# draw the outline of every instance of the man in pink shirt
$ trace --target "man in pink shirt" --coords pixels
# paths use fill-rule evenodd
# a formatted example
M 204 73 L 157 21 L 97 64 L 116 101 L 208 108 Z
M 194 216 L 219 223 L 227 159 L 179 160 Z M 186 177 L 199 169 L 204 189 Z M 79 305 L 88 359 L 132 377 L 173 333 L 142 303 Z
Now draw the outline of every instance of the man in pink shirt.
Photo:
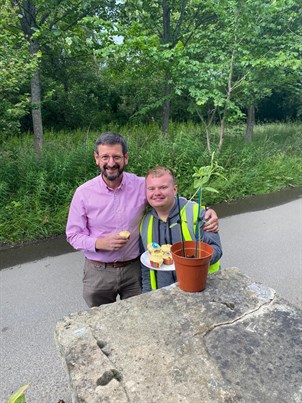
M 96 140 L 94 156 L 96 164 L 100 167 L 101 174 L 78 187 L 75 192 L 70 206 L 66 230 L 67 240 L 76 250 L 83 250 L 85 258 L 83 284 L 83 297 L 89 307 L 115 302 L 118 295 L 123 299 L 141 294 L 141 273 L 139 257 L 139 225 L 147 203 L 145 192 L 145 179 L 123 171 L 128 162 L 128 148 L 125 139 L 118 134 L 111 132 L 105 132 Z M 208 210 L 206 218 L 210 218 L 208 222 L 208 229 L 215 232 L 218 228 L 218 221 L 216 213 L 212 210 Z M 120 235 L 119 233 L 126 230 L 130 232 L 129 238 Z

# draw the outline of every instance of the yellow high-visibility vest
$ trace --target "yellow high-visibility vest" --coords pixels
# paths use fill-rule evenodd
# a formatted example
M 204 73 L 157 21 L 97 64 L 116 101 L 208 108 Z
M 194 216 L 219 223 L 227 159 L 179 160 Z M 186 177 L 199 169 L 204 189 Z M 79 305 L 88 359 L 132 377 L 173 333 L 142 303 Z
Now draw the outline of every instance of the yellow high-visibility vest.
M 186 241 L 195 240 L 196 227 L 198 224 L 198 204 L 194 203 L 188 203 L 180 210 L 181 222 L 181 228 L 184 240 Z M 153 230 L 153 215 L 149 215 L 147 221 L 147 216 L 145 215 L 142 220 L 140 226 L 140 232 L 145 249 L 147 249 L 147 245 L 153 242 L 152 238 Z M 151 269 L 150 272 L 150 277 L 151 289 L 153 290 L 157 289 L 157 283 L 155 271 Z M 209 266 L 208 273 L 213 273 L 218 271 L 220 267 L 220 261 L 217 262 Z M 147 229 L 146 233 L 146 237 L 144 240 L 143 234 L 143 230 Z M 188 219 L 193 225 L 191 226 L 188 225 Z M 191 208 L 188 211 L 188 206 Z

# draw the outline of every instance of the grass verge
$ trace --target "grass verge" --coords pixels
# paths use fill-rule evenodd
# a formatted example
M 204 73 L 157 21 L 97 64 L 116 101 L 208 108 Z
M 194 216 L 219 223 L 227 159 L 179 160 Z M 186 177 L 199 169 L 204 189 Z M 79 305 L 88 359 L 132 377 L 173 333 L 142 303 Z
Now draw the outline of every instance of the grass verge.
M 43 158 L 37 158 L 34 153 L 33 138 L 30 134 L 7 140 L 0 153 L 1 164 L 0 171 L 0 245 L 8 245 L 52 236 L 64 233 L 70 200 L 77 186 L 98 174 L 93 157 L 93 146 L 98 133 L 94 132 L 76 131 L 74 132 L 51 132 L 45 133 Z M 253 141 L 249 145 L 244 142 L 244 126 L 235 126 L 228 129 L 222 151 L 217 157 L 218 163 L 224 167 L 227 181 L 218 178 L 213 180 L 210 185 L 219 190 L 219 194 L 209 193 L 203 195 L 206 203 L 211 204 L 243 198 L 247 196 L 268 193 L 290 186 L 302 186 L 302 124 L 291 123 L 289 124 L 269 124 L 256 126 Z M 129 126 L 113 129 L 124 135 L 128 141 L 130 158 L 127 170 L 143 176 L 148 169 L 156 165 L 166 165 L 175 170 L 181 196 L 189 197 L 193 192 L 193 168 L 209 164 L 210 156 L 206 150 L 204 134 L 200 126 L 188 123 L 173 125 L 167 138 L 163 139 L 159 128 L 155 125 Z M 213 133 L 212 143 L 215 143 L 217 134 Z

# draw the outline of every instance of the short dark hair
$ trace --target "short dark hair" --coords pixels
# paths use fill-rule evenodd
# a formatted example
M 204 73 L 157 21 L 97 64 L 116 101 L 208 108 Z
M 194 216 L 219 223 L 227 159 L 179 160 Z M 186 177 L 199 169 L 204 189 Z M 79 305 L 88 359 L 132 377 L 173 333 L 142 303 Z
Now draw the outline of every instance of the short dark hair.
M 159 177 L 163 176 L 165 174 L 169 174 L 172 178 L 173 183 L 175 186 L 176 181 L 174 172 L 170 168 L 163 166 L 157 166 L 153 168 L 152 168 L 146 173 L 145 178 L 146 180 L 148 176 Z
M 110 145 L 121 144 L 123 154 L 126 154 L 128 151 L 128 146 L 126 141 L 120 134 L 113 132 L 103 132 L 97 139 L 95 143 L 95 152 L 98 153 L 98 146 L 101 145 Z

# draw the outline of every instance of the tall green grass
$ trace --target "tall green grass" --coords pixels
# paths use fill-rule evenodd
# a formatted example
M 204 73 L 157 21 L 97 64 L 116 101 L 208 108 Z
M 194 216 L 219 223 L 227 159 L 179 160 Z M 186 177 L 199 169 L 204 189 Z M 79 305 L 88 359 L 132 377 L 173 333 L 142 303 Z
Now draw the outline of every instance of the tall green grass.
M 77 186 L 98 174 L 93 155 L 94 142 L 99 133 L 83 131 L 73 132 L 45 132 L 43 159 L 35 156 L 32 136 L 28 134 L 21 137 L 12 138 L 2 145 L 0 153 L 0 244 L 12 244 L 64 233 L 70 200 Z M 209 193 L 204 195 L 205 202 L 209 204 L 242 198 L 251 195 L 271 192 L 289 186 L 302 186 L 302 124 L 271 124 L 256 126 L 252 144 L 244 144 L 244 126 L 235 126 L 227 130 L 224 145 L 220 154 L 216 155 L 219 164 L 225 168 L 225 175 L 228 180 L 214 179 L 210 185 L 219 190 L 219 194 Z M 155 124 L 136 126 L 114 127 L 109 129 L 122 133 L 128 140 L 130 160 L 127 170 L 143 176 L 148 169 L 156 165 L 166 165 L 175 170 L 180 194 L 189 197 L 193 192 L 192 174 L 195 167 L 209 164 L 210 158 L 205 145 L 205 137 L 201 127 L 195 124 L 172 124 L 167 138 L 163 139 L 159 127 Z M 217 142 L 217 132 L 213 132 L 213 143 Z

